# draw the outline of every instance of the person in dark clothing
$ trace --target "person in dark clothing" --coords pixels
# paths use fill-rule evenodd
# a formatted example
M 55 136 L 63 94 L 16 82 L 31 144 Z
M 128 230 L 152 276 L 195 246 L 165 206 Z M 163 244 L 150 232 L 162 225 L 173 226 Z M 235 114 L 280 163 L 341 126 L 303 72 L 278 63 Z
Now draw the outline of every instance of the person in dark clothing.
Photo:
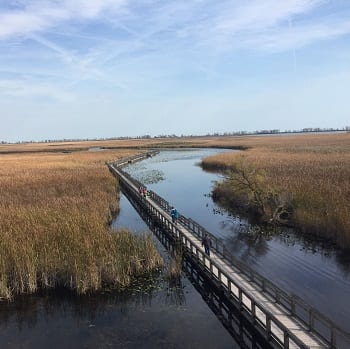
M 205 252 L 209 257 L 210 255 L 210 253 L 211 241 L 208 235 L 209 234 L 205 234 L 202 238 L 202 246 L 204 246 Z

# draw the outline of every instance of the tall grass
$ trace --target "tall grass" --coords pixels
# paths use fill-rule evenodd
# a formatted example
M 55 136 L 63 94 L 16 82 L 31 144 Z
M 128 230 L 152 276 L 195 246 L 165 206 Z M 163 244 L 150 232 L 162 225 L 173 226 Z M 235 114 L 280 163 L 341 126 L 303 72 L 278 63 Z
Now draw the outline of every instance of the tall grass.
M 106 160 L 131 155 L 130 151 L 116 151 L 112 152 L 79 152 L 71 154 L 34 154 L 2 155 L 0 159 L 0 297 L 10 299 L 17 294 L 32 293 L 41 288 L 48 288 L 62 286 L 75 290 L 80 294 L 98 290 L 105 284 L 120 287 L 125 287 L 133 276 L 150 270 L 163 263 L 149 236 L 136 237 L 126 231 L 112 232 L 109 227 L 113 214 L 118 211 L 117 183 L 104 164 Z
M 182 269 L 182 265 L 184 254 L 184 252 L 181 247 L 176 247 L 172 252 L 170 255 L 169 264 L 168 262 L 166 276 L 167 277 L 169 281 L 173 281 L 174 282 L 178 281 L 181 276 Z
M 259 143 L 250 143 L 251 149 L 245 152 L 244 157 L 246 162 L 265 173 L 265 182 L 278 193 L 280 201 L 291 205 L 293 209 L 292 219 L 291 223 L 300 228 L 306 233 L 311 233 L 328 238 L 336 243 L 341 248 L 350 248 L 350 231 L 349 227 L 350 211 L 350 187 L 349 183 L 350 173 L 350 133 L 340 135 L 308 136 L 294 136 L 292 140 L 288 137 L 266 137 L 264 144 L 264 137 L 260 137 Z M 203 160 L 203 167 L 214 170 L 221 170 L 234 168 L 240 155 L 236 153 L 224 153 Z M 224 183 L 216 189 L 226 198 L 235 197 L 235 188 Z

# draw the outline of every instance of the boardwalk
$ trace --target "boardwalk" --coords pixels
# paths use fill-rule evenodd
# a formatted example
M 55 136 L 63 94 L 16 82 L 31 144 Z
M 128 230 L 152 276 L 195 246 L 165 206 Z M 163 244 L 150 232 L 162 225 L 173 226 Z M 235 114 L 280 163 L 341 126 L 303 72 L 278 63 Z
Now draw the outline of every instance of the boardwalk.
M 138 194 L 138 189 L 141 184 L 121 170 L 122 166 L 133 161 L 141 160 L 146 155 L 143 155 L 108 165 L 112 173 L 119 178 L 122 190 L 126 192 L 142 205 L 150 217 L 164 228 L 174 239 L 180 243 L 188 254 L 206 271 L 213 281 L 222 288 L 227 298 L 234 302 L 251 323 L 267 338 L 273 347 L 286 349 L 301 348 L 319 349 L 324 348 L 350 348 L 347 335 L 314 309 L 295 296 L 290 296 L 267 280 L 237 260 L 227 252 L 220 240 L 211 235 L 202 227 L 190 219 L 180 216 L 178 224 L 173 224 L 170 214 L 170 206 L 168 202 L 151 191 L 146 199 Z M 201 244 L 201 240 L 204 234 L 209 234 L 213 244 L 210 256 L 206 255 Z

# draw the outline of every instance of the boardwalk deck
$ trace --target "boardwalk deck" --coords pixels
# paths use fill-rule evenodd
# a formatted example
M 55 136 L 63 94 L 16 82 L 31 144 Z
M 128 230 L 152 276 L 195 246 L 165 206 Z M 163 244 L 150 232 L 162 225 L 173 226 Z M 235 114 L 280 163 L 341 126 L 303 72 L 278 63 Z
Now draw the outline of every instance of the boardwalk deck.
M 195 222 L 181 217 L 178 224 L 173 224 L 169 212 L 169 204 L 154 193 L 150 192 L 150 196 L 146 199 L 140 196 L 138 192 L 138 183 L 120 169 L 126 162 L 114 164 L 109 164 L 110 169 L 120 180 L 123 190 L 127 190 L 144 205 L 146 209 L 152 217 L 163 225 L 182 245 L 206 270 L 212 279 L 219 283 L 226 294 L 241 310 L 254 325 L 261 330 L 270 341 L 273 346 L 287 349 L 302 348 L 318 349 L 329 348 L 338 348 L 335 343 L 335 328 L 330 328 L 330 338 L 327 342 L 326 336 L 312 330 L 315 319 L 312 308 L 308 308 L 308 322 L 301 317 L 296 316 L 294 298 L 291 299 L 289 308 L 283 305 L 283 301 L 279 302 L 279 298 L 283 298 L 284 294 L 269 292 L 267 282 L 254 282 L 259 279 L 250 272 L 242 271 L 242 266 L 227 259 L 220 249 L 216 240 L 209 256 L 205 254 L 201 245 L 202 233 Z M 141 159 L 139 157 L 134 157 L 133 161 Z

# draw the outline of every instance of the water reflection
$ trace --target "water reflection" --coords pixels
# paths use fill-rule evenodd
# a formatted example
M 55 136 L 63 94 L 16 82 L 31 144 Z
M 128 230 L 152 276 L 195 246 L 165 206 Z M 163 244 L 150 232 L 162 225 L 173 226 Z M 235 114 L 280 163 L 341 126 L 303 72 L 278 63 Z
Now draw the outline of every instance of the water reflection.
M 225 348 L 239 348 L 225 329 L 206 306 L 200 296 L 186 279 L 182 279 L 181 284 L 176 285 L 168 284 L 160 277 L 158 286 L 146 292 L 140 284 L 136 284 L 132 291 L 120 293 L 111 292 L 79 297 L 69 292 L 62 290 L 58 292 L 20 298 L 12 303 L 0 303 L 0 326 L 2 335 L 0 339 L 0 348 L 107 348 L 112 347 L 135 348 L 198 348 L 202 347 Z
M 224 238 L 231 247 L 233 252 L 247 251 L 247 254 L 241 253 L 242 258 L 248 258 L 251 252 L 257 256 L 262 256 L 269 252 L 268 243 L 272 239 L 288 247 L 297 246 L 301 250 L 308 254 L 318 255 L 327 258 L 333 259 L 345 278 L 349 276 L 350 268 L 350 250 L 341 250 L 331 242 L 323 238 L 319 238 L 311 234 L 304 233 L 289 227 L 284 227 L 268 225 L 258 224 L 254 218 L 249 216 L 239 217 L 234 213 L 226 211 L 224 207 L 213 208 L 213 215 L 219 215 L 223 218 L 219 225 L 221 230 L 233 233 L 230 237 Z
M 0 326 L 2 334 L 0 338 L 0 347 L 13 348 L 100 348 L 118 347 L 129 348 L 239 348 L 270 348 L 265 341 L 224 299 L 214 288 L 208 287 L 208 281 L 188 260 L 184 265 L 184 271 L 191 281 L 183 277 L 178 279 L 176 283 L 168 283 L 165 278 L 158 278 L 152 289 L 146 293 L 142 287 L 145 280 L 138 281 L 130 291 L 121 293 L 107 292 L 86 296 L 78 296 L 66 290 L 19 298 L 13 303 L 1 303 Z M 215 317 L 220 318 L 220 323 Z M 209 305 L 210 311 L 205 304 Z
M 345 277 L 350 275 L 350 251 L 341 251 L 336 254 L 336 259 L 335 259 L 339 268 L 343 271 Z
M 196 289 L 201 295 L 207 304 L 231 335 L 239 346 L 239 348 L 259 348 L 272 349 L 271 345 L 267 342 L 265 338 L 242 314 L 226 297 L 225 293 L 211 285 L 211 281 L 192 263 L 191 259 L 186 259 L 184 262 L 184 268 L 189 279 Z
M 302 250 L 308 253 L 320 255 L 323 257 L 333 258 L 339 269 L 343 274 L 344 277 L 348 277 L 350 270 L 350 250 L 341 250 L 331 242 L 323 238 L 319 238 L 314 235 L 301 232 L 289 227 L 284 227 L 268 225 L 264 225 L 257 222 L 254 216 L 241 214 L 241 216 L 234 212 L 230 212 L 218 203 L 218 207 L 214 207 L 212 211 L 213 215 L 221 216 L 222 220 L 219 225 L 221 230 L 227 232 L 231 232 L 233 235 L 225 239 L 231 247 L 233 252 L 237 252 L 242 250 L 247 250 L 244 245 L 249 247 L 253 247 L 252 251 L 258 256 L 268 253 L 268 244 L 260 243 L 264 241 L 267 242 L 273 239 L 287 246 L 293 246 L 297 245 Z M 248 253 L 240 255 L 244 258 L 249 256 L 249 250 Z M 232 236 L 237 242 L 232 242 Z M 242 245 L 240 242 L 244 242 Z

